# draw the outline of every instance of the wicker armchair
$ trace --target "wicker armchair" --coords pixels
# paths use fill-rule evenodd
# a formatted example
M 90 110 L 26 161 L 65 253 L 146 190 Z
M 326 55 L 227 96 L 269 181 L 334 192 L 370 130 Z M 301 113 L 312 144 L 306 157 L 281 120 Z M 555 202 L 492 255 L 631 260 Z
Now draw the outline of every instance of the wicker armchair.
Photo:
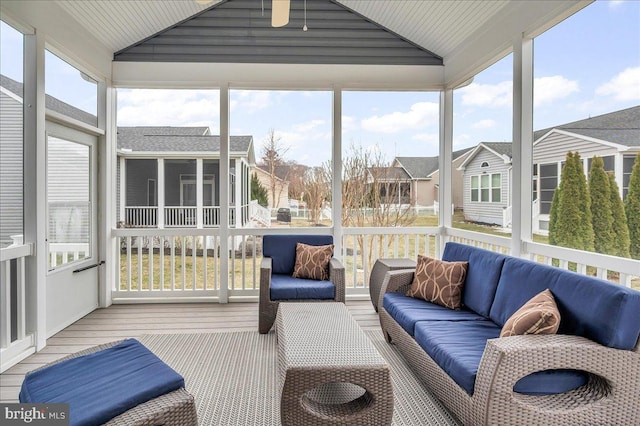
M 324 235 L 264 235 L 262 244 L 263 258 L 260 269 L 259 324 L 259 333 L 266 334 L 271 329 L 275 320 L 279 303 L 284 301 L 289 302 L 318 302 L 327 301 L 344 303 L 345 297 L 345 268 L 337 258 L 332 258 L 329 263 L 329 282 L 292 278 L 291 276 L 294 267 L 296 254 L 296 246 L 298 242 L 310 245 L 326 245 L 334 243 L 332 236 Z M 274 278 L 279 282 L 286 281 L 290 288 L 284 297 L 280 293 L 273 295 L 272 286 Z M 301 286 L 295 285 L 298 280 Z

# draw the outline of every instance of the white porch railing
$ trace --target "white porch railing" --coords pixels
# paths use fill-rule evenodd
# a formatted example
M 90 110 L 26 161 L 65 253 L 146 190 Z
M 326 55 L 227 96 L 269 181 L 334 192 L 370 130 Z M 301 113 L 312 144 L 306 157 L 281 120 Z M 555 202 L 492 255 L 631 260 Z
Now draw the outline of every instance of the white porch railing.
M 187 207 L 182 206 L 178 207 L 164 207 L 164 223 L 166 227 L 195 227 L 197 224 L 197 207 Z
M 164 229 L 113 229 L 114 236 L 120 240 L 119 275 L 114 287 L 113 298 L 116 302 L 136 300 L 166 301 L 191 299 L 218 300 L 221 283 L 227 283 L 229 300 L 257 300 L 259 284 L 259 267 L 261 259 L 261 237 L 266 234 L 279 233 L 298 233 L 331 234 L 332 228 L 279 229 L 257 228 L 229 228 L 229 254 L 220 253 L 220 229 Z M 439 258 L 445 241 L 454 241 L 506 254 L 511 254 L 511 238 L 451 228 L 443 229 L 436 227 L 399 228 L 344 228 L 340 242 L 341 250 L 337 255 L 345 266 L 348 298 L 367 298 L 369 274 L 376 259 L 388 257 L 394 258 L 401 257 L 415 258 L 418 253 Z M 601 277 L 628 286 L 640 279 L 640 261 L 618 258 L 536 243 L 524 243 L 522 257 Z M 220 278 L 223 262 L 227 262 L 229 276 L 225 279 Z
M 203 208 L 203 225 L 206 227 L 218 227 L 220 224 L 220 206 L 208 206 Z
M 27 331 L 26 281 L 25 274 L 25 262 L 27 257 L 33 255 L 33 246 L 29 244 L 20 244 L 0 249 L 0 372 L 4 372 L 8 368 L 35 352 L 35 336 Z
M 141 206 L 125 206 L 125 215 L 124 222 L 126 226 L 141 227 L 153 227 L 157 226 L 157 207 Z
M 51 268 L 64 265 L 64 264 L 83 259 L 89 256 L 89 243 L 49 243 L 49 265 Z
M 252 200 L 249 205 L 249 213 L 250 219 L 256 221 L 264 226 L 268 227 L 271 226 L 271 213 L 269 209 L 264 207 L 259 204 L 257 200 Z

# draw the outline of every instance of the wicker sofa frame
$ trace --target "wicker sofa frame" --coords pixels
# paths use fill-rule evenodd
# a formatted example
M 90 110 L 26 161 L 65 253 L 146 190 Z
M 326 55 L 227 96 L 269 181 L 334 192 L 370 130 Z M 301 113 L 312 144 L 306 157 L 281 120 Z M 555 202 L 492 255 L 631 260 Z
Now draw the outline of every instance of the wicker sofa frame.
M 488 340 L 477 373 L 473 395 L 469 395 L 451 378 L 387 312 L 383 306 L 383 295 L 388 292 L 405 292 L 410 288 L 413 278 L 414 270 L 388 271 L 383 282 L 378 302 L 380 323 L 387 342 L 395 344 L 409 363 L 416 374 L 443 403 L 452 412 L 466 425 L 512 425 L 516 424 L 539 425 L 640 425 L 640 339 L 633 350 L 613 349 L 579 336 L 565 335 L 532 335 L 493 339 Z M 570 392 L 555 395 L 539 396 L 524 395 L 513 392 L 513 386 L 521 378 L 536 371 L 566 368 L 590 372 L 587 384 Z
M 198 426 L 198 420 L 194 397 L 183 388 L 165 394 L 141 404 L 113 418 L 104 424 L 106 426 L 155 426 L 159 425 L 168 426 Z M 71 354 L 33 370 L 34 372 L 70 359 L 86 355 L 112 347 L 123 341 L 121 340 L 96 346 Z
M 265 257 L 261 260 L 260 273 L 259 317 L 259 331 L 262 335 L 268 333 L 275 321 L 279 303 L 282 302 L 320 302 L 327 301 L 340 302 L 344 303 L 345 299 L 345 269 L 341 262 L 336 258 L 332 258 L 329 263 L 329 280 L 335 285 L 335 295 L 334 299 L 325 300 L 303 299 L 277 300 L 277 301 L 271 300 L 270 291 L 272 264 L 271 258 Z

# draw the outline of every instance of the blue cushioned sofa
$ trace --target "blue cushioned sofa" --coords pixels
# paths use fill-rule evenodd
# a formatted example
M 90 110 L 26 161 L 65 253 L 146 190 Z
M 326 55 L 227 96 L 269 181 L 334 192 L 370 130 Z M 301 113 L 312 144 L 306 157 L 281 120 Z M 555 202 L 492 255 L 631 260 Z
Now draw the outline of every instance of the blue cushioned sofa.
M 262 244 L 263 259 L 260 268 L 259 326 L 259 333 L 266 334 L 272 328 L 280 302 L 325 301 L 345 302 L 345 268 L 338 259 L 333 257 L 328 264 L 329 280 L 314 280 L 292 277 L 296 258 L 296 243 L 300 243 L 317 246 L 333 244 L 333 237 L 329 235 L 264 235 Z
M 389 271 L 383 282 L 378 303 L 381 324 L 386 340 L 396 345 L 418 375 L 441 401 L 467 425 L 539 424 L 544 425 L 640 425 L 640 292 L 602 280 L 526 260 L 456 243 L 447 243 L 442 258 L 447 261 L 469 261 L 463 292 L 463 308 L 453 310 L 405 295 L 413 280 L 414 270 Z M 530 335 L 499 338 L 501 328 L 510 316 L 532 297 L 547 288 L 552 291 L 561 315 L 560 327 L 557 335 Z

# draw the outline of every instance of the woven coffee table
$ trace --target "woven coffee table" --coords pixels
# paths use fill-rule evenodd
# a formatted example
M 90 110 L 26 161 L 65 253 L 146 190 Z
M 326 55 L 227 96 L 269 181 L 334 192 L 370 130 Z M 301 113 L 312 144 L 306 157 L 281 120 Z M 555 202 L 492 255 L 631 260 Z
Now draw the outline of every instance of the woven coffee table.
M 342 424 L 371 426 L 391 424 L 393 412 L 393 393 L 389 366 L 355 321 L 342 303 L 294 303 L 280 303 L 276 319 L 276 327 L 279 355 L 279 380 L 281 395 L 280 413 L 282 425 L 293 425 L 297 426 Z

